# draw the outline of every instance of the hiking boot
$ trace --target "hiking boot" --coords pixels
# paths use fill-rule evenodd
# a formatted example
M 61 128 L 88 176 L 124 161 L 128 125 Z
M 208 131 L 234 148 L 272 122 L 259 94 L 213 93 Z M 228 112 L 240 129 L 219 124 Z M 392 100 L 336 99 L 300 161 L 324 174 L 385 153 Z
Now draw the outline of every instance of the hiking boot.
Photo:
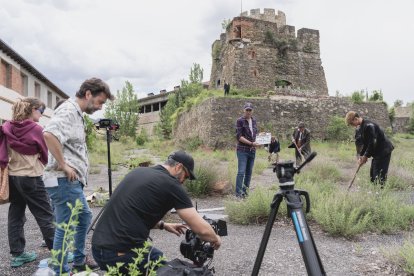
M 86 257 L 85 263 L 80 265 L 76 264 L 73 265 L 72 270 L 73 272 L 78 273 L 84 271 L 86 271 L 86 267 L 87 267 L 91 270 L 94 270 L 99 269 L 99 265 L 94 261 Z
M 37 257 L 35 252 L 24 252 L 18 256 L 12 257 L 11 263 L 11 267 L 19 267 L 26 263 L 34 261 L 36 258 Z

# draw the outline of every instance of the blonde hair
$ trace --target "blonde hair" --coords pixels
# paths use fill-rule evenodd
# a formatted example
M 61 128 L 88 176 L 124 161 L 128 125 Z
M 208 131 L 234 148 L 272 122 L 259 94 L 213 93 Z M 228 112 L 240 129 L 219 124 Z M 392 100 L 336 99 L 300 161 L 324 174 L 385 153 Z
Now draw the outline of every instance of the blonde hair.
M 22 121 L 29 118 L 31 116 L 33 108 L 37 109 L 41 107 L 44 109 L 45 108 L 45 104 L 43 102 L 36 98 L 26 97 L 28 98 L 20 99 L 13 104 L 12 109 L 12 120 L 17 121 Z
M 351 123 L 355 118 L 359 118 L 359 114 L 357 112 L 353 111 L 350 111 L 346 114 L 345 119 L 345 123 L 349 126 Z

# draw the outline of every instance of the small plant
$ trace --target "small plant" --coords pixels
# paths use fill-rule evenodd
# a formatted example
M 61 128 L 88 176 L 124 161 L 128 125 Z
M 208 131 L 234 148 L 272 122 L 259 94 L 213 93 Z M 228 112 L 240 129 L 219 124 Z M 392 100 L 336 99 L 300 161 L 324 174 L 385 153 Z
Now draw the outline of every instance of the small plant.
M 361 91 L 357 91 L 353 92 L 351 96 L 351 100 L 355 103 L 362 103 L 364 101 L 365 95 L 365 93 L 362 89 Z
M 184 146 L 185 150 L 190 151 L 194 151 L 196 150 L 203 144 L 202 140 L 198 137 L 190 137 L 192 138 L 188 138 L 182 143 Z
M 137 145 L 141 146 L 145 144 L 145 143 L 149 141 L 149 137 L 147 133 L 145 128 L 142 128 L 140 133 L 139 134 L 136 138 L 136 140 L 135 140 Z
M 146 274 L 143 274 L 139 269 L 140 264 L 144 261 L 146 254 L 147 256 L 151 247 L 151 242 L 146 241 L 143 248 L 136 248 L 131 250 L 138 255 L 134 259 L 133 257 L 134 262 L 128 264 L 127 268 L 128 272 L 128 275 L 135 276 L 144 275 L 152 276 L 156 276 L 156 269 L 160 268 L 166 260 L 164 256 L 160 257 L 157 261 L 149 261 L 145 266 L 146 270 L 147 268 Z M 124 263 L 118 263 L 113 267 L 108 266 L 108 270 L 106 275 L 114 276 L 117 275 L 123 275 L 120 270 Z
M 71 203 L 67 203 L 67 204 L 71 211 L 71 214 L 68 222 L 66 223 L 64 222 L 56 225 L 56 228 L 60 229 L 64 231 L 64 235 L 63 239 L 62 248 L 58 250 L 51 249 L 51 258 L 50 263 L 54 266 L 58 267 L 61 274 L 63 271 L 63 262 L 64 258 L 73 247 L 74 236 L 76 232 L 76 227 L 78 224 L 77 218 L 79 214 L 83 207 L 82 202 L 78 199 L 77 199 L 74 207 Z

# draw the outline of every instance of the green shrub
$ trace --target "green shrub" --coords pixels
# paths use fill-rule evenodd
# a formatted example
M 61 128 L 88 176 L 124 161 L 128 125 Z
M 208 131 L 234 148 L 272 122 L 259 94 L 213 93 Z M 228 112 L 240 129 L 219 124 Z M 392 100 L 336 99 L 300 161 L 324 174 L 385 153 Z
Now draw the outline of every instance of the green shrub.
M 141 146 L 145 144 L 145 143 L 149 141 L 149 137 L 147 133 L 145 128 L 142 128 L 139 134 L 136 138 L 136 140 L 135 140 L 137 145 Z
M 195 174 L 197 179 L 193 180 L 187 180 L 185 186 L 187 190 L 191 195 L 196 197 L 208 195 L 211 192 L 214 185 L 217 181 L 216 169 L 213 162 L 208 161 L 204 161 L 198 162 L 198 165 L 196 165 Z
M 186 138 L 185 141 L 184 141 L 179 144 L 183 145 L 184 149 L 188 151 L 194 151 L 198 149 L 203 143 L 201 139 L 198 137 L 192 137 L 190 138 Z
M 364 95 L 365 93 L 362 89 L 361 91 L 357 91 L 353 92 L 351 96 L 351 100 L 355 103 L 362 103 L 364 101 L 365 95 Z
M 334 140 L 341 141 L 350 140 L 354 137 L 353 136 L 354 131 L 346 125 L 344 119 L 338 116 L 334 116 L 330 118 L 329 123 L 326 129 L 326 138 L 329 140 Z
M 412 237 L 411 239 L 405 242 L 402 247 L 400 251 L 400 255 L 402 259 L 402 268 L 407 272 L 411 274 L 414 274 L 414 240 Z
M 225 211 L 228 215 L 231 222 L 244 225 L 249 224 L 260 224 L 266 221 L 270 213 L 270 205 L 273 199 L 275 192 L 270 189 L 266 189 L 262 187 L 258 187 L 252 191 L 246 199 L 242 200 L 233 199 L 229 199 L 225 201 Z M 278 216 L 286 216 L 286 205 L 282 201 L 278 212 Z

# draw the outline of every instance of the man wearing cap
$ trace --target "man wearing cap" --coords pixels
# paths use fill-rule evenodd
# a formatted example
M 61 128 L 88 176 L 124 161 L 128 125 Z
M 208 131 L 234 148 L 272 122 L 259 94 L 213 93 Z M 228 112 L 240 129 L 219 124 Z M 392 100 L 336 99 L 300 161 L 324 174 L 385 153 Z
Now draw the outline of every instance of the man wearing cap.
M 218 249 L 222 241 L 212 228 L 197 212 L 182 185 L 187 178 L 194 179 L 194 159 L 184 151 L 176 151 L 170 155 L 164 164 L 146 168 L 138 168 L 128 173 L 115 190 L 105 208 L 95 228 L 92 239 L 92 252 L 95 260 L 102 270 L 108 270 L 107 266 L 115 266 L 119 262 L 124 263 L 120 271 L 126 275 L 128 274 L 127 268 L 129 263 L 133 263 L 137 255 L 132 249 L 143 247 L 149 236 L 151 229 L 165 230 L 179 236 L 188 228 L 192 229 L 202 240 L 210 242 L 214 249 Z M 167 223 L 161 220 L 172 208 L 176 208 L 178 216 L 187 224 Z M 155 261 L 164 254 L 159 250 L 151 246 L 149 259 Z M 139 265 L 140 272 L 145 273 L 145 267 L 148 257 L 147 255 Z
M 244 108 L 244 115 L 237 119 L 236 124 L 237 151 L 238 167 L 238 172 L 236 178 L 236 191 L 235 195 L 242 198 L 247 196 L 248 189 L 250 185 L 253 167 L 255 159 L 256 147 L 260 145 L 255 142 L 256 136 L 258 132 L 257 124 L 256 120 L 252 117 L 253 109 L 253 105 L 250 103 L 245 103 Z
M 302 122 L 300 122 L 293 132 L 292 139 L 293 147 L 295 148 L 296 166 L 300 166 L 302 162 L 302 157 L 307 158 L 311 152 L 310 141 L 311 136 L 310 133 L 309 129 L 305 128 L 305 124 Z
M 359 114 L 354 111 L 349 111 L 346 115 L 345 120 L 348 126 L 353 126 L 357 129 L 359 126 L 360 143 L 362 144 L 362 148 L 359 153 L 358 165 L 362 165 L 367 162 L 368 158 L 372 157 L 370 172 L 370 178 L 371 182 L 384 185 L 387 177 L 387 174 L 391 157 L 391 153 L 394 147 L 390 141 L 385 135 L 383 130 L 375 123 L 369 120 L 363 119 Z

